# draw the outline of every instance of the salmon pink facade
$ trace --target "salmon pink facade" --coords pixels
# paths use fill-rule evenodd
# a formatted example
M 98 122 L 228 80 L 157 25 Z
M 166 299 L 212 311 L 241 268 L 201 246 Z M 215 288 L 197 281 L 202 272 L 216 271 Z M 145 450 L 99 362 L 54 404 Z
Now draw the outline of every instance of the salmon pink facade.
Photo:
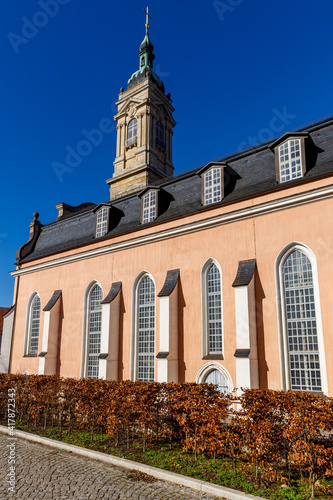
M 36 213 L 30 227 L 30 239 L 17 251 L 14 304 L 4 329 L 7 339 L 3 369 L 12 373 L 55 374 L 67 377 L 96 377 L 118 380 L 212 382 L 225 392 L 244 387 L 301 390 L 333 395 L 333 348 L 332 335 L 333 311 L 330 291 L 333 280 L 333 120 L 327 120 L 300 131 L 287 133 L 278 139 L 173 178 L 172 149 L 173 107 L 162 82 L 152 69 L 152 48 L 148 31 L 140 47 L 140 68 L 129 80 L 126 91 L 122 89 L 117 106 L 117 148 L 114 176 L 107 181 L 110 186 L 110 202 L 97 205 L 85 203 L 74 208 L 61 202 L 57 219 L 49 225 L 40 224 Z

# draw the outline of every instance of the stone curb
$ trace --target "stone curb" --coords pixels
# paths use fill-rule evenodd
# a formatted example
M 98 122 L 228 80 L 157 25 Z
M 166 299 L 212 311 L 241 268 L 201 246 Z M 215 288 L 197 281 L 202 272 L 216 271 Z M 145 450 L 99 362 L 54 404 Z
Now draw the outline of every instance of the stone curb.
M 77 446 L 18 430 L 14 430 L 14 438 L 18 437 L 26 440 L 80 455 L 84 457 L 101 461 L 119 467 L 142 472 L 161 480 L 166 481 L 180 485 L 205 493 L 229 500 L 244 500 L 248 499 L 259 500 L 267 500 L 262 497 L 247 494 L 225 487 L 216 485 L 200 480 L 192 478 L 186 476 L 136 462 Z M 0 425 L 0 432 L 8 435 L 8 428 L 4 426 Z

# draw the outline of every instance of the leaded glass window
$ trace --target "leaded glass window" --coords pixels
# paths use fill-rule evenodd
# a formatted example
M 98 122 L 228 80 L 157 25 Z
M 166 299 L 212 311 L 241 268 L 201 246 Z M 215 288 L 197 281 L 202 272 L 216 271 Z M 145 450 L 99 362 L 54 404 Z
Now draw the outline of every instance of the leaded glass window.
M 207 274 L 207 306 L 208 328 L 208 342 L 209 354 L 222 354 L 222 308 L 221 285 L 221 275 L 218 267 L 213 263 L 209 268 Z
M 37 354 L 38 352 L 40 322 L 41 303 L 39 295 L 35 295 L 30 305 L 29 321 L 28 342 L 28 350 L 27 354 Z
M 204 380 L 204 383 L 216 385 L 218 386 L 217 390 L 225 394 L 228 393 L 228 385 L 226 379 L 222 373 L 219 370 L 215 369 L 211 371 L 210 371 Z
M 221 181 L 221 168 L 210 168 L 204 175 L 204 204 L 207 205 L 213 203 L 219 202 L 222 198 Z
M 138 318 L 137 347 L 138 356 L 137 365 L 137 379 L 140 381 L 154 381 L 155 375 L 155 292 L 155 286 L 152 280 L 148 275 L 140 282 L 138 293 Z
M 102 307 L 101 302 L 103 298 L 102 289 L 99 285 L 95 285 L 90 294 L 89 299 L 88 335 L 87 344 L 88 342 L 87 378 L 98 378 L 99 374 L 99 358 L 101 343 L 101 334 L 102 312 Z
M 286 142 L 279 147 L 279 155 L 280 177 L 280 182 L 284 182 L 289 181 L 295 178 L 302 177 L 301 150 L 300 139 L 294 139 Z
M 156 191 L 150 191 L 144 195 L 143 199 L 143 203 L 142 222 L 143 224 L 151 222 L 156 219 Z
M 295 250 L 290 255 L 285 262 L 283 268 L 285 303 L 289 364 L 290 386 L 291 390 L 322 391 L 319 350 L 313 277 L 311 263 L 307 256 L 299 250 Z
M 127 130 L 127 145 L 130 145 L 136 142 L 137 138 L 137 120 L 134 118 L 129 122 Z
M 107 232 L 108 227 L 108 211 L 109 211 L 108 207 L 104 207 L 97 211 L 96 233 L 96 237 L 100 237 L 104 236 Z

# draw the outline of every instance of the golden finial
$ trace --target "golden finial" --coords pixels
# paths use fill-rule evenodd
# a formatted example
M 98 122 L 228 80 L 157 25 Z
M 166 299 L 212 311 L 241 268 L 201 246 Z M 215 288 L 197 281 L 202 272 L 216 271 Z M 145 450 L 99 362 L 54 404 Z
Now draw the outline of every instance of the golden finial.
M 149 14 L 148 6 L 147 5 L 147 10 L 143 9 L 144 13 L 145 11 L 146 17 L 146 22 L 145 26 L 148 30 L 149 26 L 149 18 L 152 19 L 150 15 Z

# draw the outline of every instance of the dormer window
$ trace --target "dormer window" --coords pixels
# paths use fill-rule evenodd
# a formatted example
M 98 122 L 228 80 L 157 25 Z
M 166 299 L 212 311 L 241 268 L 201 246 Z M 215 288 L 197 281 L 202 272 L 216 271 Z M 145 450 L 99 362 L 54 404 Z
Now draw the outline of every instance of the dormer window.
M 104 236 L 108 231 L 109 219 L 109 207 L 104 206 L 97 211 L 96 216 L 96 238 Z
M 163 148 L 165 148 L 164 137 L 164 128 L 163 124 L 159 121 L 157 121 L 156 126 L 156 145 L 159 146 Z
M 222 197 L 221 169 L 221 167 L 215 167 L 217 168 L 212 168 L 207 171 L 204 175 L 204 205 L 207 205 L 221 201 Z
M 156 190 L 152 190 L 150 191 L 149 191 L 143 196 L 142 201 L 142 224 L 145 224 L 154 221 L 156 217 L 157 211 L 157 195 Z
M 307 132 L 289 132 L 275 141 L 270 145 L 270 149 L 274 152 L 275 156 L 276 170 L 276 178 L 278 183 L 282 183 L 294 180 L 294 179 L 301 178 L 305 175 L 307 168 L 306 152 L 307 152 L 307 156 L 313 144 Z M 304 146 L 306 142 L 307 147 Z
M 134 117 L 128 124 L 127 131 L 127 138 L 126 145 L 128 146 L 136 143 L 137 139 L 137 121 Z
M 298 177 L 302 177 L 301 150 L 300 139 L 294 139 L 286 142 L 279 147 L 279 155 L 280 177 L 280 182 L 285 182 L 293 179 Z

